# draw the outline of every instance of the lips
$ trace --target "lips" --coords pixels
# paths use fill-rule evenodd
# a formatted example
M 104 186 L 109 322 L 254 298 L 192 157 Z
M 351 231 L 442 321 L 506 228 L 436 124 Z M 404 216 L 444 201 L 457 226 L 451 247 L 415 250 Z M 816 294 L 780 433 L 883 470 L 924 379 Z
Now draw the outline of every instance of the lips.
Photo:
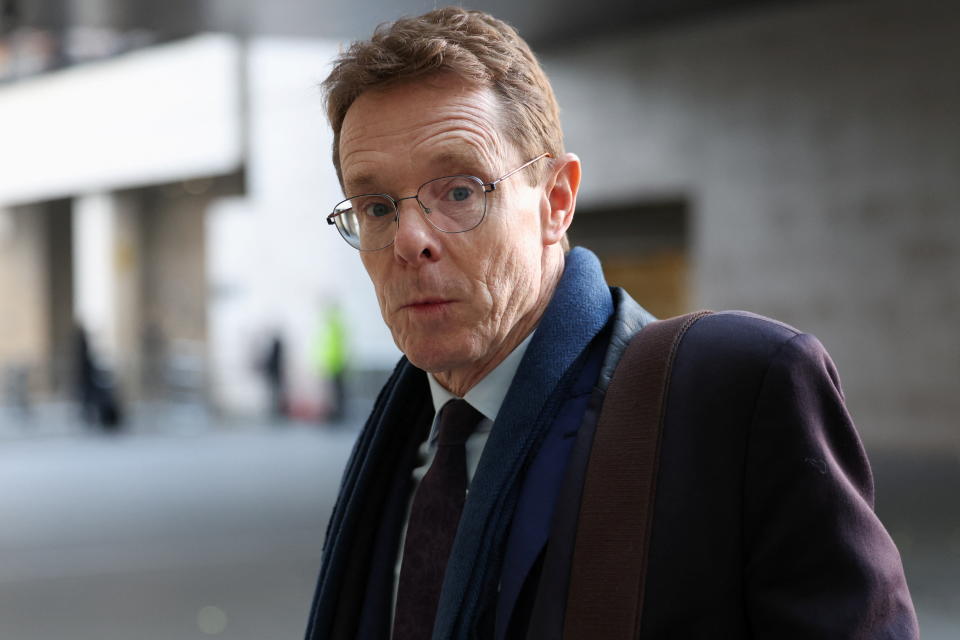
M 401 309 L 426 310 L 439 309 L 455 301 L 454 300 L 439 297 L 424 297 L 410 302 L 402 306 Z

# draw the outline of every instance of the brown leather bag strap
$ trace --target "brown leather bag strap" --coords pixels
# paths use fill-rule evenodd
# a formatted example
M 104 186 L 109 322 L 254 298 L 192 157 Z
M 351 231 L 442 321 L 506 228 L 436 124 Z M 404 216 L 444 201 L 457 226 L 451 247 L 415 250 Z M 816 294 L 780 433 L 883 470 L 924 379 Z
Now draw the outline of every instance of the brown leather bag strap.
M 563 640 L 635 640 L 639 635 L 648 547 L 652 521 L 663 414 L 673 357 L 684 333 L 698 319 L 710 312 L 703 311 L 656 322 L 646 326 L 632 338 L 616 368 L 605 396 L 589 458 L 580 507 L 564 624 Z

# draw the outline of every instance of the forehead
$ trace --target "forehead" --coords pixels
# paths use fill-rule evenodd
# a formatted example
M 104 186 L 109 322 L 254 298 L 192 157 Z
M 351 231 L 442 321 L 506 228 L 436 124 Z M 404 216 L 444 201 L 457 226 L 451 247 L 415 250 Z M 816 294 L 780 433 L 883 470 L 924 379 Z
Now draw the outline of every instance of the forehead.
M 339 152 L 345 188 L 350 191 L 373 182 L 380 184 L 407 178 L 430 179 L 438 172 L 471 172 L 496 169 L 502 165 L 509 149 L 502 131 L 499 100 L 491 89 L 470 85 L 452 76 L 434 76 L 365 92 L 352 104 L 346 115 L 341 129 Z

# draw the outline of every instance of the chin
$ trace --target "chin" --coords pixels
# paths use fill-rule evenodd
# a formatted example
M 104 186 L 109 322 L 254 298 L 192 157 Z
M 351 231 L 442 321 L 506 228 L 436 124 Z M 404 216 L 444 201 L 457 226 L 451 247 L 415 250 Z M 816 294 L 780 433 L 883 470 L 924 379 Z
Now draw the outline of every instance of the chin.
M 436 374 L 456 368 L 461 359 L 451 354 L 439 353 L 434 349 L 429 351 L 413 350 L 408 350 L 404 352 L 408 360 L 417 367 L 425 371 Z
M 467 339 L 455 339 L 451 337 L 446 340 L 441 340 L 434 336 L 425 336 L 416 340 L 408 340 L 403 344 L 397 343 L 400 349 L 411 363 L 417 367 L 431 373 L 436 373 L 468 367 L 473 360 Z

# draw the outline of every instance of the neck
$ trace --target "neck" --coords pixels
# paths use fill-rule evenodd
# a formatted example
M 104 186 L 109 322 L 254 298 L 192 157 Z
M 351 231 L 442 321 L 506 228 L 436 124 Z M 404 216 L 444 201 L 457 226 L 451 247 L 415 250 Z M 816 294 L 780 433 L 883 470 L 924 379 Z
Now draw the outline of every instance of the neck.
M 447 390 L 461 398 L 482 379 L 492 371 L 536 328 L 555 291 L 564 269 L 564 254 L 559 245 L 551 245 L 544 253 L 544 257 L 541 264 L 543 276 L 539 293 L 535 305 L 515 323 L 497 349 L 492 350 L 489 356 L 468 369 L 437 372 L 433 374 L 436 380 Z

